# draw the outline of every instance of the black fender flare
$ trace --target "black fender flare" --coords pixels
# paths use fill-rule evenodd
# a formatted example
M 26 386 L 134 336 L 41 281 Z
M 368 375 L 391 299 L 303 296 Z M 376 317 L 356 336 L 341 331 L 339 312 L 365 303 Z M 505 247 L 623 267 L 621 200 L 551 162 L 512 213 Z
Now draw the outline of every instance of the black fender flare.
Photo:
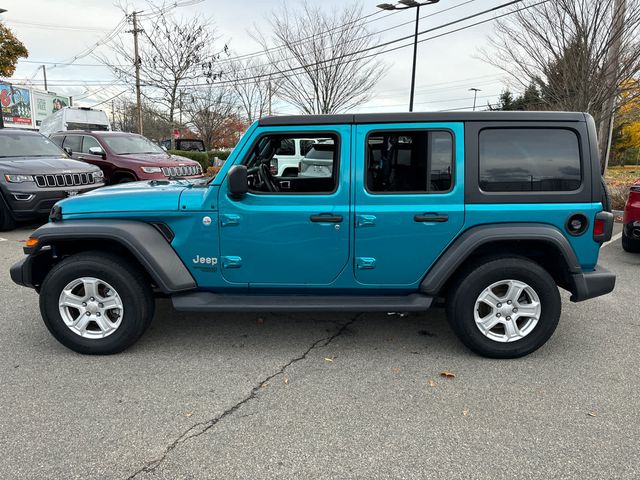
M 48 223 L 34 231 L 31 236 L 38 239 L 38 244 L 31 251 L 25 250 L 28 254 L 35 255 L 43 246 L 54 244 L 58 241 L 108 240 L 120 244 L 135 257 L 162 291 L 168 294 L 195 289 L 197 285 L 193 277 L 169 242 L 157 228 L 150 224 L 141 221 L 96 219 L 97 220 L 69 220 Z M 24 264 L 29 265 L 30 261 Z
M 536 241 L 549 243 L 559 250 L 566 262 L 569 269 L 569 273 L 573 275 L 582 273 L 582 269 L 575 253 L 569 242 L 559 230 L 551 225 L 539 223 L 513 223 L 509 224 L 488 224 L 476 226 L 467 230 L 454 241 L 440 257 L 430 269 L 420 284 L 420 290 L 426 294 L 437 295 L 452 275 L 473 253 L 476 249 L 487 243 L 498 241 Z

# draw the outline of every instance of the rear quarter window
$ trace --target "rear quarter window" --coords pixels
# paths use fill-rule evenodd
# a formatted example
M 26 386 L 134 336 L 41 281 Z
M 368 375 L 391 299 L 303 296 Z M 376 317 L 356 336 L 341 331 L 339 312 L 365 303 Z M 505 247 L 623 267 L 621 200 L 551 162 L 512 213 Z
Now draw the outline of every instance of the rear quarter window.
M 582 172 L 579 139 L 574 131 L 561 128 L 489 128 L 481 131 L 479 137 L 479 183 L 481 190 L 486 192 L 569 191 L 579 190 L 582 182 Z

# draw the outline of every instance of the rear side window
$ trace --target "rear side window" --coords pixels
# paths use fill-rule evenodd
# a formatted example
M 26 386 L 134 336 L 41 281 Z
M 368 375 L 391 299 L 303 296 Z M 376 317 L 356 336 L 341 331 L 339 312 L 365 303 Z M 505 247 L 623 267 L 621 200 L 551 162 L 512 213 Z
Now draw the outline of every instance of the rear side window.
M 48 138 L 58 146 L 61 147 L 64 139 L 64 136 L 52 136 Z
M 371 133 L 367 140 L 367 152 L 366 187 L 370 193 L 443 193 L 451 190 L 453 174 L 453 135 L 447 131 L 387 131 Z
M 558 128 L 554 129 L 515 129 L 485 129 L 480 132 L 479 141 L 479 178 L 480 188 L 486 192 L 566 191 L 572 191 L 580 188 L 582 175 L 579 142 L 577 134 L 571 130 Z
M 69 135 L 65 137 L 63 145 L 64 148 L 70 148 L 74 154 L 81 151 L 81 143 L 82 137 L 78 135 Z

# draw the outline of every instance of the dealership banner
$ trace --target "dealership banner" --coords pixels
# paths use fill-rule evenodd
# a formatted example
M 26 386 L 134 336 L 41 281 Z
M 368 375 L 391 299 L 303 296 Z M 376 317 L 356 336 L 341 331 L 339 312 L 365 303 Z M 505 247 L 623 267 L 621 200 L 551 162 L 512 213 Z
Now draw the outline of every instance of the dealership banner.
M 0 83 L 0 104 L 2 112 L 3 122 L 5 127 L 20 127 L 33 128 L 31 97 L 29 89 L 14 86 L 4 83 Z
M 69 97 L 57 95 L 45 92 L 32 91 L 32 98 L 35 121 L 35 125 L 39 127 L 43 119 L 47 117 L 56 111 L 62 108 L 70 105 L 70 101 Z

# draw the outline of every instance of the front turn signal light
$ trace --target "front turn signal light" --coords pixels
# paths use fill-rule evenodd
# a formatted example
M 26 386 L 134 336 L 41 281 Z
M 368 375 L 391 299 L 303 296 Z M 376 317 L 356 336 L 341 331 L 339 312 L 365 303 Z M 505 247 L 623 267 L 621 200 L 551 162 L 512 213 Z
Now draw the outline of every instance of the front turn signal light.
M 39 242 L 38 238 L 32 237 L 31 237 L 26 241 L 25 246 L 29 248 L 33 248 L 33 247 L 37 246 L 38 242 Z

